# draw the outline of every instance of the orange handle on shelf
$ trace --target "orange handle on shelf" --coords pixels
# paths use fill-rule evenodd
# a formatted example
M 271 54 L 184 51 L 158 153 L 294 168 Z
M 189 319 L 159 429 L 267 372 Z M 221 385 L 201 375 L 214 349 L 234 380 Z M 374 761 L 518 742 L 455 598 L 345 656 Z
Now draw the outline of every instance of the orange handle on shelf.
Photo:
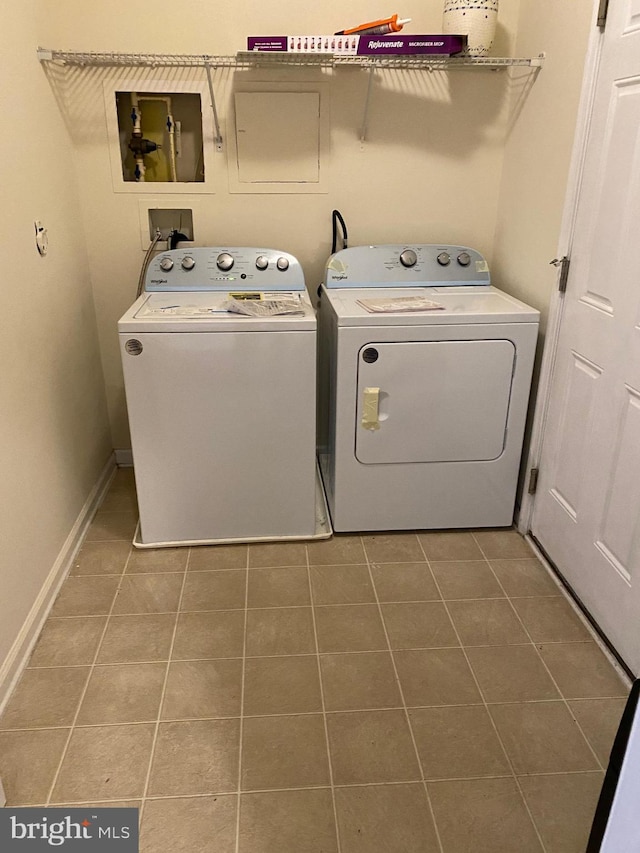
M 335 35 L 345 35 L 356 34 L 366 32 L 374 32 L 388 26 L 387 32 L 391 33 L 398 32 L 403 28 L 404 24 L 409 22 L 412 19 L 402 19 L 398 22 L 398 15 L 396 14 L 389 18 L 366 23 L 339 32 Z

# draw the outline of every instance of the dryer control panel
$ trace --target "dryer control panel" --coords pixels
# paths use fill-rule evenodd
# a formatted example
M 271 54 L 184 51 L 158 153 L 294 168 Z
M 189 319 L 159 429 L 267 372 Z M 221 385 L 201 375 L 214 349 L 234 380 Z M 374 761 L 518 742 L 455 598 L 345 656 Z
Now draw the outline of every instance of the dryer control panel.
M 327 288 L 397 287 L 418 286 L 425 287 L 460 286 L 487 286 L 491 283 L 489 269 L 485 258 L 477 251 L 469 247 L 445 244 L 391 244 L 348 248 L 337 252 L 329 258 L 325 271 L 325 284 Z
M 175 291 L 232 291 L 236 292 L 275 291 L 305 291 L 304 276 L 300 264 L 293 255 L 279 250 L 264 248 L 222 246 L 218 247 L 192 247 L 159 252 L 152 260 L 145 276 L 145 292 Z

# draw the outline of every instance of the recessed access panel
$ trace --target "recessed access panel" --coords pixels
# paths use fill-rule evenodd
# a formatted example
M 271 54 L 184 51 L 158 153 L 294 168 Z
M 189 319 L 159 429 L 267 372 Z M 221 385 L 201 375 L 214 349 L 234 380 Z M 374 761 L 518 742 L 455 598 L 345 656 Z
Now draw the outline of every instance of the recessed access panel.
M 355 440 L 355 457 L 363 464 L 415 463 L 494 460 L 503 453 L 515 358 L 515 346 L 510 340 L 488 340 L 369 343 L 359 350 Z

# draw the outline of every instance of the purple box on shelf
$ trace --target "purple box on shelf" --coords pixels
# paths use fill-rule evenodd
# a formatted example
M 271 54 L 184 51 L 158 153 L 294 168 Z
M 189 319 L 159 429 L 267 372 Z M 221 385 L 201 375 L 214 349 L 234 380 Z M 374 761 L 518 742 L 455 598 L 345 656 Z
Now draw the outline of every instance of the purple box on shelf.
M 441 55 L 450 56 L 461 52 L 466 46 L 467 39 L 466 35 L 401 35 L 380 36 L 364 35 L 359 37 L 359 42 L 357 48 L 357 55 Z
M 439 55 L 450 56 L 459 53 L 465 49 L 467 42 L 467 35 L 395 35 L 382 36 L 366 35 L 335 36 L 331 35 L 274 36 L 261 36 L 247 37 L 247 51 L 308 53 L 319 54 L 374 56 L 379 55 Z

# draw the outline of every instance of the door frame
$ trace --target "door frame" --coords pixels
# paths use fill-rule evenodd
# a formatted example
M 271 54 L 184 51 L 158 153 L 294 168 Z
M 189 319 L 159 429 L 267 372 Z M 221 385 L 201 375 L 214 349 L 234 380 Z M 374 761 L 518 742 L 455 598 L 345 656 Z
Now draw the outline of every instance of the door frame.
M 597 26 L 597 18 L 600 0 L 592 0 L 592 21 L 585 59 L 584 73 L 576 123 L 576 128 L 568 175 L 566 192 L 556 257 L 571 257 L 578 207 L 591 123 L 593 106 L 605 31 Z M 539 468 L 545 434 L 549 404 L 564 310 L 564 296 L 556 286 L 551 297 L 530 440 L 527 455 L 524 484 L 515 526 L 524 535 L 530 533 L 536 495 L 528 492 L 530 469 Z

